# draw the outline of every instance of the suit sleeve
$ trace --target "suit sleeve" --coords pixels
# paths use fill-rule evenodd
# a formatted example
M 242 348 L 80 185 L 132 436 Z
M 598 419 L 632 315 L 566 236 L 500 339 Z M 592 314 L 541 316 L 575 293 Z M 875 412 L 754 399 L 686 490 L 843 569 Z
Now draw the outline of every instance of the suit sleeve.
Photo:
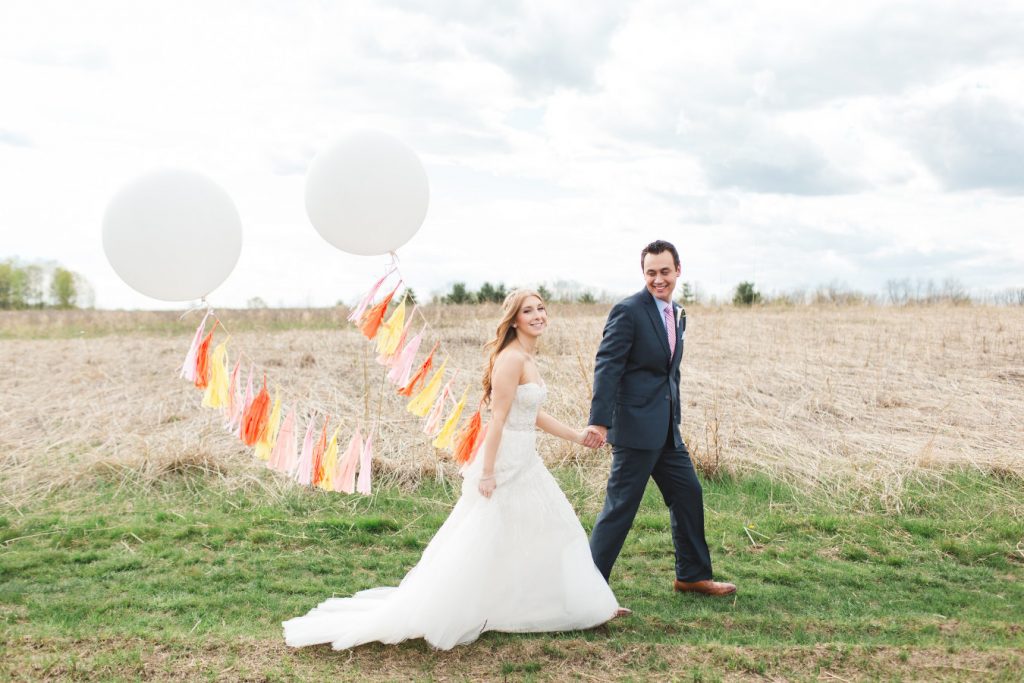
M 601 343 L 596 354 L 593 395 L 590 414 L 589 424 L 611 427 L 620 378 L 624 371 L 634 338 L 634 325 L 632 316 L 628 307 L 621 303 L 613 307 L 606 322 Z

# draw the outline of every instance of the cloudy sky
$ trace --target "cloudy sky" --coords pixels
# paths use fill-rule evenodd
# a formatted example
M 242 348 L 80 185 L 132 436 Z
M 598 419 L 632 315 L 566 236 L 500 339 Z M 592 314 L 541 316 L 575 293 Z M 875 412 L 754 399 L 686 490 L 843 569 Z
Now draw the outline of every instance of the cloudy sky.
M 443 290 L 453 281 L 531 284 L 568 280 L 599 290 L 628 293 L 640 286 L 637 253 L 650 239 L 671 239 L 682 251 L 684 278 L 720 295 L 744 279 L 769 292 L 836 281 L 878 292 L 890 278 L 957 279 L 978 292 L 1024 284 L 1024 2 L 780 2 L 400 0 L 389 2 L 124 2 L 4 0 L 0 5 L 0 258 L 57 261 L 92 282 L 98 307 L 176 307 L 137 294 L 118 279 L 104 256 L 100 238 L 103 209 L 118 187 L 153 167 L 177 166 L 205 173 L 230 192 L 242 217 L 245 241 L 237 268 L 210 299 L 218 306 L 242 305 L 256 295 L 273 305 L 328 305 L 355 297 L 381 271 L 388 258 L 351 256 L 333 248 L 310 227 L 303 204 L 304 174 L 313 156 L 334 138 L 354 128 L 376 128 L 396 135 L 419 153 L 431 182 L 431 204 L 423 228 L 399 253 L 406 278 L 418 292 Z

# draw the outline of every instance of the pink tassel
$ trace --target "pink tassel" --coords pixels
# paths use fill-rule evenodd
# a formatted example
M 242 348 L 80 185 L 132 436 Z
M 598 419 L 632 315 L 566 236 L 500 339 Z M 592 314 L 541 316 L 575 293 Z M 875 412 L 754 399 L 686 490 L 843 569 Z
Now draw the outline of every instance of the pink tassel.
M 286 417 L 281 426 L 270 458 L 267 462 L 267 467 L 279 471 L 286 472 L 293 466 L 296 457 L 297 441 L 297 436 L 295 432 L 295 412 L 293 408 Z
M 203 335 L 208 318 L 212 313 L 212 309 L 208 309 L 201 322 L 196 330 L 192 343 L 181 368 L 180 373 L 180 377 L 194 383 L 195 379 L 195 371 L 199 347 L 203 338 Z
M 339 461 L 338 476 L 334 481 L 335 491 L 352 494 L 355 489 L 356 470 L 363 447 L 363 441 L 360 430 L 357 428 L 348 446 L 344 455 Z
M 300 456 L 296 466 L 296 469 L 292 476 L 299 483 L 306 486 L 310 485 L 312 477 L 312 464 L 314 444 L 315 420 L 315 416 L 311 416 L 309 422 Z
M 238 378 L 241 359 L 239 358 L 236 362 L 231 375 L 228 393 L 228 402 L 224 409 L 226 420 L 225 427 L 230 429 L 233 422 L 236 416 L 236 405 L 240 402 L 237 395 L 238 389 Z
M 402 351 L 394 357 L 400 359 L 393 364 L 391 371 L 387 375 L 388 380 L 398 386 L 405 386 L 409 381 L 416 354 L 422 342 L 422 332 L 411 339 Z
M 458 376 L 458 370 L 455 374 L 443 388 L 429 413 L 423 428 L 424 433 L 431 436 L 435 436 L 440 432 L 442 418 L 446 404 L 452 395 L 452 386 Z
M 388 368 L 394 368 L 402 359 L 402 352 L 407 344 L 409 332 L 414 321 L 413 318 L 418 306 L 414 305 L 411 313 L 408 317 L 405 327 L 403 330 L 395 353 L 388 357 L 386 364 Z
M 368 496 L 371 492 L 372 445 L 373 435 L 371 434 L 367 439 L 360 458 L 360 467 L 356 489 L 361 494 Z
M 395 271 L 395 267 L 390 267 L 387 271 L 374 285 L 348 316 L 347 320 L 351 322 L 358 323 L 364 313 L 374 298 L 386 279 Z
M 254 399 L 253 381 L 254 369 L 254 364 L 251 364 L 248 376 L 247 388 L 244 399 L 239 405 L 236 421 L 231 422 L 234 429 L 234 435 L 240 439 L 242 438 L 242 431 L 244 424 L 244 416 L 248 411 Z

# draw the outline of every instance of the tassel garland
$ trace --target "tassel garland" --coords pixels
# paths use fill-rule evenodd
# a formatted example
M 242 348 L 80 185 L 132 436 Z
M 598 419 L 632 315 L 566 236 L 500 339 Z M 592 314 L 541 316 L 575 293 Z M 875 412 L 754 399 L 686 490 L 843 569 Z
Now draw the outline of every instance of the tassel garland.
M 448 448 L 451 446 L 454 434 L 465 405 L 468 388 L 468 386 L 445 423 L 440 432 L 433 442 L 434 447 L 439 449 Z
M 393 290 L 383 300 L 368 311 L 359 324 L 360 329 L 367 339 L 372 340 L 376 337 L 388 307 L 401 282 L 399 282 Z
M 210 347 L 213 335 L 218 323 L 215 321 L 213 327 L 200 344 L 197 350 L 194 386 L 200 389 L 205 389 L 209 383 L 210 377 Z
M 433 348 L 419 368 L 413 376 L 402 388 L 398 390 L 399 395 L 407 397 L 412 396 L 416 386 L 423 380 L 432 368 L 434 355 L 440 343 L 435 343 Z
M 472 416 L 465 426 L 460 430 L 455 441 L 455 447 L 453 455 L 454 461 L 459 464 L 467 464 L 471 459 L 475 451 L 480 433 L 482 420 L 480 410 L 477 410 Z
M 312 475 L 311 484 L 315 487 L 319 485 L 323 478 L 323 460 L 327 445 L 327 432 L 330 416 L 327 416 L 324 421 L 321 435 L 317 441 L 313 453 L 313 460 L 311 468 Z
M 405 325 L 406 309 L 405 297 L 403 298 L 386 322 L 382 323 L 381 330 L 377 336 L 376 350 L 381 356 L 382 364 L 395 352 Z
M 335 427 L 328 438 L 330 415 L 319 426 L 316 414 L 308 416 L 305 433 L 299 449 L 298 410 L 294 404 L 283 418 L 284 409 L 278 389 L 271 400 L 266 372 L 258 392 L 253 392 L 257 369 L 251 362 L 244 386 L 241 382 L 241 353 L 232 367 L 227 348 L 230 335 L 214 347 L 212 339 L 220 322 L 209 307 L 193 336 L 179 374 L 203 391 L 201 405 L 222 410 L 225 428 L 254 450 L 254 457 L 270 469 L 284 473 L 299 484 L 336 492 L 372 494 L 374 424 L 365 437 L 358 426 L 341 453 L 341 425 Z M 434 448 L 451 450 L 454 461 L 464 470 L 474 460 L 488 433 L 480 408 L 459 428 L 469 392 L 468 386 L 445 418 L 445 412 L 453 398 L 459 371 L 447 378 L 447 358 L 437 368 L 434 361 L 441 342 L 436 342 L 421 363 L 415 364 L 428 326 L 412 336 L 416 305 L 409 310 L 408 291 L 388 315 L 390 305 L 404 284 L 402 279 L 376 304 L 372 303 L 383 285 L 398 268 L 392 264 L 347 316 L 367 339 L 375 342 L 378 363 L 384 366 L 384 374 L 399 395 L 409 399 L 405 409 L 423 420 L 422 431 L 432 438 Z M 212 327 L 207 331 L 207 323 L 212 319 Z
M 355 490 L 356 471 L 363 448 L 363 441 L 360 430 L 357 428 L 351 439 L 344 455 L 339 463 L 338 478 L 334 483 L 335 491 L 352 494 Z
M 270 397 L 268 392 L 266 375 L 264 375 L 262 387 L 248 408 L 243 418 L 242 439 L 246 445 L 252 447 L 262 436 L 267 424 Z
M 362 317 L 367 308 L 375 297 L 380 288 L 384 282 L 395 270 L 393 267 L 388 269 L 385 273 L 373 286 L 348 316 L 347 320 L 351 322 L 357 323 Z
M 207 321 L 210 316 L 213 312 L 212 308 L 208 308 L 194 334 L 192 342 L 182 365 L 180 372 L 180 377 L 190 382 L 195 382 L 195 372 L 197 355 L 199 347 Z
M 432 437 L 436 436 L 441 430 L 443 413 L 448 401 L 453 396 L 453 385 L 458 375 L 457 370 L 454 377 L 450 380 L 446 384 L 438 396 L 426 419 L 423 429 L 424 433 Z
M 414 362 L 416 354 L 422 341 L 422 333 L 417 333 L 405 346 L 402 351 L 394 356 L 395 361 L 392 365 L 387 377 L 389 381 L 398 386 L 403 387 L 409 383 L 412 366 Z
M 338 444 L 337 437 L 341 427 L 336 427 L 328 444 L 323 459 L 323 474 L 319 486 L 324 490 L 330 491 L 333 490 L 333 480 L 337 476 L 338 456 Z
M 257 459 L 264 461 L 269 461 L 273 447 L 276 441 L 280 423 L 282 407 L 278 391 L 275 391 L 275 397 L 272 410 L 270 411 L 270 415 L 263 433 L 257 442 L 254 454 Z
M 372 444 L 373 437 L 372 432 L 367 438 L 360 457 L 360 466 L 356 488 L 357 492 L 364 495 L 369 495 L 371 491 Z
M 253 385 L 254 365 L 251 365 L 249 370 L 246 393 L 243 400 L 237 406 L 238 410 L 232 424 L 235 436 L 241 439 L 243 438 L 243 434 L 244 416 L 246 415 L 253 400 Z
M 311 415 L 308 425 L 302 448 L 293 476 L 296 481 L 301 484 L 306 486 L 310 486 L 314 443 L 315 418 Z
M 446 368 L 446 360 L 420 392 L 407 405 L 407 410 L 411 413 L 419 417 L 425 417 L 440 389 L 443 378 Z
M 274 445 L 270 460 L 268 462 L 268 467 L 280 472 L 290 472 L 295 463 L 297 445 L 295 408 L 293 408 L 288 414 L 281 426 Z
M 225 407 L 225 416 L 226 418 L 225 427 L 230 430 L 236 411 L 237 404 L 239 403 L 238 392 L 238 377 L 240 369 L 241 358 L 239 357 L 232 371 L 227 396 L 227 403 Z
M 202 406 L 212 408 L 222 408 L 227 406 L 229 398 L 229 387 L 227 350 L 226 346 L 229 336 L 215 348 L 210 359 L 210 379 L 205 390 L 201 404 Z

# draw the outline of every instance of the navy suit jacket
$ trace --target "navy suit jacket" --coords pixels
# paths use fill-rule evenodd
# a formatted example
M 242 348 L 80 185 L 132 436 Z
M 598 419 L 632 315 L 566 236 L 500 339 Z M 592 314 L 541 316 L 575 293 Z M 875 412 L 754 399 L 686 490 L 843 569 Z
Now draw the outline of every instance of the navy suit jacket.
M 676 447 L 683 445 L 679 434 L 680 414 L 680 363 L 684 347 L 685 315 L 680 318 L 680 308 L 673 302 L 677 322 L 675 353 L 669 358 L 669 346 L 661 311 L 648 291 L 644 289 L 615 305 L 609 314 L 596 357 L 593 393 L 589 423 L 608 427 L 608 442 L 616 446 L 648 450 L 662 448 L 671 427 Z

